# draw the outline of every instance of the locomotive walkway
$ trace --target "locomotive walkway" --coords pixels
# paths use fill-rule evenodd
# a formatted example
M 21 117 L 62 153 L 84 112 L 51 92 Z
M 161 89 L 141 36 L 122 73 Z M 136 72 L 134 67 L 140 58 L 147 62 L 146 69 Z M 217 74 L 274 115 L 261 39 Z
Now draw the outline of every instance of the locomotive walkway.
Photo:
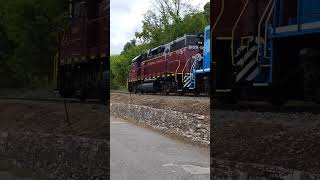
M 184 180 L 209 180 L 209 165 L 210 161 L 209 151 L 192 146 L 163 136 L 151 130 L 139 127 L 122 120 L 122 119 L 111 117 L 111 136 L 111 179 L 118 180 L 161 180 L 165 179 Z

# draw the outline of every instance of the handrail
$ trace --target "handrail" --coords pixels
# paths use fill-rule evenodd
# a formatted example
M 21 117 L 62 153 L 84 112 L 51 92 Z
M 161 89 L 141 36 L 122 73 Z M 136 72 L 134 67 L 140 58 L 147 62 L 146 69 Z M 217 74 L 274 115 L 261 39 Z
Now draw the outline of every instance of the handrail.
M 106 17 L 108 16 L 103 16 L 98 18 L 92 19 L 87 21 L 88 23 L 101 20 L 102 19 L 108 18 Z
M 181 60 L 175 60 L 173 61 L 168 62 L 168 65 L 170 63 L 177 62 L 178 61 L 179 63 L 179 64 L 176 70 L 175 71 L 175 79 L 177 82 L 177 75 L 178 69 L 179 69 L 181 64 Z
M 194 61 L 190 70 L 192 73 L 193 71 L 193 69 L 194 71 L 196 67 L 195 67 L 197 64 L 197 59 L 194 60 L 196 61 Z M 193 75 L 192 74 L 192 76 L 193 76 Z
M 224 11 L 225 1 L 226 0 L 222 0 L 221 12 L 219 14 L 216 20 L 216 21 L 212 27 L 212 31 L 210 32 L 214 32 L 213 31 L 216 27 L 221 18 Z
M 214 36 L 213 37 L 213 32 L 215 29 L 222 16 L 223 12 L 224 12 L 225 0 L 222 0 L 221 12 L 219 14 L 214 25 L 212 26 L 210 34 L 211 38 L 211 42 L 212 40 Z M 210 52 L 213 52 L 213 47 L 211 43 L 210 48 Z M 210 57 L 210 62 L 211 60 L 213 64 L 213 58 Z
M 185 69 L 189 62 L 192 58 L 189 58 L 186 63 L 183 69 L 182 74 L 182 79 L 184 79 L 184 73 Z
M 58 76 L 57 78 L 58 72 L 57 73 L 58 63 L 58 59 L 59 55 L 58 52 L 57 52 L 54 59 L 54 64 L 53 69 L 54 67 L 53 74 L 53 79 L 52 86 L 54 89 L 57 84 L 57 80 Z
M 68 30 L 71 25 L 71 23 L 68 23 L 63 32 L 62 42 L 61 40 L 60 45 L 61 47 L 64 42 L 66 38 L 66 34 L 67 28 Z
M 194 72 L 195 67 L 197 63 L 197 56 L 200 56 L 201 59 L 201 55 L 199 54 L 197 54 L 195 58 L 195 60 L 192 65 L 190 69 L 190 73 L 191 72 Z M 191 74 L 192 81 L 194 78 L 194 74 L 192 73 Z
M 261 18 L 258 25 L 258 34 L 257 49 L 256 62 L 258 62 L 259 58 L 261 39 L 260 34 L 261 36 L 261 26 L 264 19 L 269 8 L 271 4 L 274 0 L 270 0 L 267 5 L 266 9 L 265 9 Z
M 194 69 L 197 61 L 195 58 L 195 60 L 192 64 L 191 69 L 190 67 L 190 72 L 193 72 Z
M 232 64 L 233 65 L 235 65 L 234 60 L 234 33 L 237 26 L 240 20 L 240 19 L 244 12 L 247 6 L 248 6 L 249 0 L 247 0 L 237 20 L 233 28 L 232 33 L 231 48 Z
M 242 47 L 245 39 L 246 41 L 246 52 L 250 51 L 249 50 L 249 47 L 252 36 L 245 36 L 241 38 L 241 42 L 240 47 L 242 52 Z
M 267 40 L 267 37 L 268 33 L 267 35 L 268 31 L 267 32 L 268 29 L 268 23 L 271 17 L 273 10 L 274 12 L 275 5 L 275 1 L 274 1 L 268 16 L 266 21 L 265 24 L 265 40 Z M 265 43 L 264 50 L 264 54 L 266 57 L 267 51 L 267 43 Z
M 179 62 L 179 64 L 175 72 L 175 79 L 177 83 L 177 74 L 179 67 L 180 69 L 181 61 L 179 60 L 175 60 Z

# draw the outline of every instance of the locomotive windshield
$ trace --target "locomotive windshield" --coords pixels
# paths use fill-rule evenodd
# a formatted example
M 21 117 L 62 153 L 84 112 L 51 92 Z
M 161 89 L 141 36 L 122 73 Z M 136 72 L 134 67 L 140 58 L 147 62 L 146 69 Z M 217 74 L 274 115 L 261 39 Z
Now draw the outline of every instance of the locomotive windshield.
M 186 38 L 186 46 L 196 46 L 197 44 L 197 42 L 198 40 L 196 35 L 187 35 Z
M 185 38 L 184 36 L 183 38 L 181 38 L 173 42 L 170 49 L 171 51 L 172 52 L 180 49 L 186 47 Z
M 188 46 L 196 46 L 197 44 L 197 36 L 195 35 L 185 35 L 184 37 L 180 38 L 172 43 L 171 48 L 170 47 L 171 52 L 181 49 Z

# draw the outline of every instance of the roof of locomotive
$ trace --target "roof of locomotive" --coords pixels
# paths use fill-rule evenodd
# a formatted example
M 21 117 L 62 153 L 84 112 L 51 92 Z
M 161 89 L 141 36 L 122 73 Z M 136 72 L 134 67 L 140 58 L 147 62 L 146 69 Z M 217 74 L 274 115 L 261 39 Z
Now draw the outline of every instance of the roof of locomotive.
M 132 59 L 132 63 L 138 61 L 136 60 L 142 56 L 142 54 L 141 54 Z
M 149 53 L 150 54 L 153 51 L 161 49 L 161 53 L 166 51 L 168 48 L 170 51 L 170 46 L 176 42 L 183 40 L 187 39 L 186 38 L 191 36 L 195 37 L 199 34 L 197 33 L 193 33 L 191 34 L 185 34 L 184 36 L 177 38 L 177 39 L 170 42 L 166 44 L 162 45 L 159 46 L 152 49 L 149 49 L 145 52 L 141 54 L 140 54 L 134 58 L 133 58 L 131 62 L 133 63 L 135 62 L 144 55 L 148 57 L 150 57 Z M 147 59 L 142 59 L 142 61 L 149 59 L 151 58 L 145 58 Z

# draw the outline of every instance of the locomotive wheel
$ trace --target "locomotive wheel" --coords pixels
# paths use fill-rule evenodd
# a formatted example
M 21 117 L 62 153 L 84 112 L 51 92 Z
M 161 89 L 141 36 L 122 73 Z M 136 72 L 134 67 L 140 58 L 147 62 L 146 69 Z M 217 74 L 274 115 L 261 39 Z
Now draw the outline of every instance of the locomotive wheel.
M 288 100 L 288 98 L 284 97 L 283 93 L 281 93 L 282 89 L 280 88 L 277 88 L 273 89 L 273 92 L 269 100 L 269 102 L 273 105 L 277 106 L 281 106 L 285 104 Z
M 200 91 L 196 90 L 194 91 L 194 95 L 198 96 L 200 93 Z
M 100 99 L 101 103 L 105 105 L 107 105 L 107 101 L 109 98 L 107 94 L 106 96 L 102 96 Z
M 226 104 L 224 105 L 231 104 L 236 104 L 238 103 L 238 99 L 231 93 L 227 93 L 229 94 L 218 95 L 217 98 L 219 103 L 223 105 Z
M 59 94 L 64 98 L 71 98 L 73 94 L 73 93 L 70 89 L 66 90 L 65 89 L 59 92 Z
M 275 106 L 283 106 L 288 100 L 284 98 L 271 98 L 270 103 Z

